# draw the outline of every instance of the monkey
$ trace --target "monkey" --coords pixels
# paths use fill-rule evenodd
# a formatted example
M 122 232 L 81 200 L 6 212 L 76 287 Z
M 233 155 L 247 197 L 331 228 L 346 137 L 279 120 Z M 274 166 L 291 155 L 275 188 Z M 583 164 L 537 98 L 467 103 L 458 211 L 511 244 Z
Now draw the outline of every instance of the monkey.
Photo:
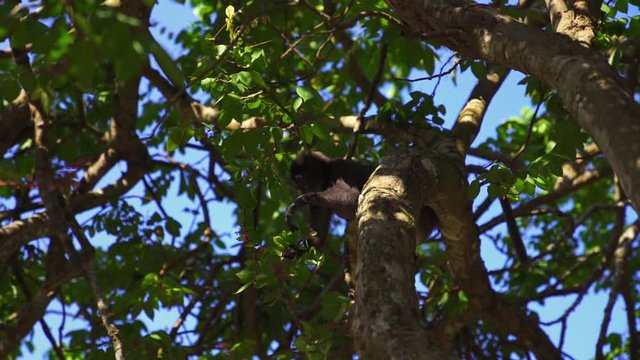
M 293 223 L 293 215 L 300 207 L 308 205 L 310 210 L 310 235 L 307 240 L 308 244 L 318 248 L 324 244 L 328 235 L 330 221 L 332 213 L 336 213 L 340 217 L 348 221 L 355 217 L 359 195 L 376 166 L 361 163 L 353 160 L 333 159 L 318 151 L 307 151 L 299 153 L 290 168 L 290 176 L 296 187 L 302 194 L 289 205 L 285 213 L 285 219 L 289 228 L 295 231 L 299 229 Z
M 354 220 L 357 208 L 359 195 L 374 170 L 375 166 L 361 163 L 353 160 L 333 159 L 318 151 L 307 151 L 299 153 L 290 168 L 290 176 L 296 187 L 302 194 L 293 201 L 287 208 L 285 214 L 285 220 L 289 228 L 295 231 L 299 230 L 293 223 L 293 215 L 300 207 L 308 205 L 310 210 L 310 217 L 309 226 L 311 231 L 309 237 L 300 241 L 307 247 L 311 245 L 319 249 L 324 243 L 328 235 L 331 216 L 333 212 L 347 221 Z M 437 219 L 434 212 L 426 206 L 421 211 L 417 232 L 418 240 L 429 236 Z M 296 257 L 299 252 L 300 248 L 290 248 L 285 252 L 284 257 L 291 258 Z

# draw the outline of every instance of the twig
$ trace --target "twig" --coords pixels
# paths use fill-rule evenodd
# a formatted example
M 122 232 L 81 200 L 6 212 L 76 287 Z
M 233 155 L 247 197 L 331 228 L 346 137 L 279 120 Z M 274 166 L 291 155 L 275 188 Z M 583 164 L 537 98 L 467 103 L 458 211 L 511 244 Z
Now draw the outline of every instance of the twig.
M 611 318 L 613 307 L 621 290 L 622 282 L 625 278 L 625 271 L 630 253 L 632 241 L 637 237 L 639 228 L 637 223 L 627 228 L 619 239 L 614 255 L 615 257 L 613 267 L 613 279 L 611 287 L 611 291 L 605 308 L 603 320 L 601 324 L 598 340 L 596 344 L 595 358 L 599 360 L 604 359 L 603 347 L 606 341 L 608 328 Z
M 173 339 L 175 339 L 178 333 L 179 328 L 181 327 L 187 317 L 200 300 L 207 294 L 205 287 L 213 282 L 215 276 L 219 273 L 215 271 L 209 271 L 208 275 L 203 283 L 205 285 L 199 294 L 195 294 L 176 320 L 173 325 L 169 335 Z
M 508 232 L 510 236 L 513 249 L 516 257 L 522 266 L 525 267 L 528 265 L 529 261 L 524 243 L 514 216 L 511 205 L 509 201 L 506 196 L 502 196 L 498 198 L 502 208 L 506 223 L 507 223 Z
M 109 311 L 99 286 L 96 271 L 92 261 L 93 257 L 84 255 L 81 260 L 84 272 L 96 301 L 96 304 L 99 312 L 99 316 L 113 345 L 116 360 L 125 360 L 123 344 L 120 335 L 120 330 L 110 318 Z M 81 246 L 81 254 L 94 253 L 95 250 L 81 228 L 75 217 L 71 216 L 69 220 L 71 227 L 73 233 L 78 240 Z
M 54 186 L 55 178 L 52 168 L 50 149 L 47 141 L 48 129 L 50 121 L 41 103 L 32 106 L 32 115 L 34 123 L 35 161 L 35 173 L 40 193 L 49 215 L 53 224 L 53 233 L 59 237 L 66 253 L 73 259 L 78 259 L 91 288 L 93 294 L 96 300 L 101 320 L 113 344 L 116 360 L 125 360 L 123 348 L 118 329 L 110 320 L 108 316 L 108 310 L 101 294 L 92 260 L 92 255 L 95 251 L 76 219 L 73 211 L 58 189 Z M 79 253 L 74 247 L 72 237 L 68 235 L 69 226 L 82 247 Z
M 542 104 L 546 102 L 551 95 L 549 95 L 542 99 L 537 105 L 533 115 L 531 119 L 525 141 L 520 148 L 513 158 L 515 160 L 519 158 L 524 152 L 529 143 L 530 139 L 532 135 L 533 128 L 538 118 L 537 116 Z
M 441 82 L 442 76 L 438 76 L 440 77 L 437 77 L 437 81 L 430 95 L 433 97 L 435 94 Z M 453 60 L 457 53 L 453 53 L 442 65 L 440 69 L 440 73 L 443 73 L 444 66 L 448 63 Z M 453 70 L 457 67 L 458 61 L 459 60 L 455 60 L 453 65 L 451 69 L 450 68 L 449 73 L 455 71 Z
M 420 81 L 431 80 L 438 78 L 440 78 L 450 74 L 454 71 L 459 64 L 459 60 L 456 60 L 452 66 L 452 67 L 445 71 L 434 75 L 416 78 L 412 79 L 406 78 L 401 78 L 395 77 L 393 80 L 410 82 L 411 83 Z

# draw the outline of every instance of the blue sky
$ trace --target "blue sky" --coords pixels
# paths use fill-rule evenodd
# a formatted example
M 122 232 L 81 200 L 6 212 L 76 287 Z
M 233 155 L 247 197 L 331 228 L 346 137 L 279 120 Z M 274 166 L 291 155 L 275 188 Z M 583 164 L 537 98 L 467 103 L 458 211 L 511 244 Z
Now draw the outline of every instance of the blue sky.
M 608 294 L 589 294 L 569 319 L 564 351 L 577 359 L 586 359 L 593 358 L 594 345 L 597 339 L 599 328 Z M 495 134 L 495 128 L 509 117 L 520 115 L 522 109 L 531 105 L 524 96 L 524 87 L 517 85 L 523 74 L 512 72 L 488 109 L 482 130 L 476 143 Z M 172 1 L 162 0 L 155 7 L 152 14 L 153 22 L 160 25 L 151 30 L 154 35 L 165 47 L 172 56 L 176 57 L 181 52 L 167 38 L 168 33 L 177 33 L 196 19 L 190 7 Z M 436 103 L 443 103 L 447 108 L 446 127 L 450 127 L 467 98 L 470 90 L 475 83 L 475 78 L 468 72 L 457 77 L 457 85 L 449 78 L 443 79 L 436 94 Z M 217 232 L 225 234 L 230 243 L 235 242 L 235 220 L 232 207 L 223 203 L 218 203 L 209 208 L 215 219 L 213 224 Z M 548 300 L 543 308 L 536 305 L 530 307 L 538 311 L 543 321 L 549 321 L 559 316 L 573 300 L 574 296 Z M 504 257 L 492 247 L 489 241 L 483 241 L 481 250 L 486 266 L 490 269 L 500 268 L 504 263 Z M 154 319 L 145 319 L 150 331 L 170 328 L 177 316 L 176 312 L 158 312 Z M 37 349 L 34 354 L 23 356 L 24 359 L 43 359 L 44 351 L 50 347 L 38 324 L 33 337 Z M 617 301 L 609 331 L 626 332 L 622 301 Z M 175 194 L 165 201 L 167 211 L 183 208 L 187 199 L 174 196 L 177 192 L 175 187 L 169 194 Z M 174 210 L 171 215 L 186 227 L 192 219 L 188 215 Z M 60 317 L 53 314 L 46 317 L 52 329 L 56 329 L 60 321 Z M 434 82 L 423 82 L 415 89 L 430 93 Z M 546 329 L 557 344 L 559 326 Z M 106 238 L 95 238 L 96 244 L 106 246 L 114 240 Z M 67 320 L 67 326 L 76 327 L 86 326 L 81 322 Z M 60 304 L 56 302 L 51 305 L 49 310 L 60 310 Z M 497 212 L 495 208 L 486 213 L 486 217 L 493 217 Z M 80 220 L 89 219 L 91 212 L 80 215 Z M 159 30 L 163 25 L 168 30 L 161 35 Z M 496 227 L 493 231 L 504 231 L 504 227 Z M 141 193 L 139 188 L 131 191 Z M 113 174 L 120 174 L 118 168 Z M 104 180 L 108 182 L 114 178 Z

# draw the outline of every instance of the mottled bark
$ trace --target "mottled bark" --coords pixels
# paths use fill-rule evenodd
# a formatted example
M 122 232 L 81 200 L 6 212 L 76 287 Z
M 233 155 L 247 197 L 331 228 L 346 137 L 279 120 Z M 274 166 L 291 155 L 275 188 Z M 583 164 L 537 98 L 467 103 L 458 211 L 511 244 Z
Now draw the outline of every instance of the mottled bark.
M 374 173 L 362 193 L 359 206 L 358 227 L 358 264 L 356 282 L 356 301 L 352 329 L 357 352 L 362 359 L 450 359 L 452 355 L 435 344 L 420 318 L 414 282 L 415 266 L 415 228 L 424 197 L 416 171 L 427 172 L 414 154 L 403 153 L 388 157 Z
M 640 141 L 640 108 L 629 95 L 621 78 L 606 62 L 605 58 L 597 51 L 587 48 L 563 35 L 551 33 L 528 26 L 500 13 L 496 8 L 480 5 L 466 5 L 461 2 L 436 0 L 415 1 L 405 0 L 387 0 L 395 9 L 398 16 L 418 33 L 431 34 L 453 29 L 463 30 L 452 36 L 437 39 L 443 44 L 471 58 L 479 58 L 533 75 L 557 91 L 566 107 L 573 117 L 595 140 L 621 181 L 622 186 L 637 210 L 640 206 Z

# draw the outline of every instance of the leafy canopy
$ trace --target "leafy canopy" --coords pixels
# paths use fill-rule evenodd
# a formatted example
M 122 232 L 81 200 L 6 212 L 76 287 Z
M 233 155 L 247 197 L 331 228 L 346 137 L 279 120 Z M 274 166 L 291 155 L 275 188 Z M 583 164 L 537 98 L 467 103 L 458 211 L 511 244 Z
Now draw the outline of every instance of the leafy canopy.
M 349 357 L 353 350 L 349 326 L 350 294 L 342 279 L 345 261 L 339 225 L 325 249 L 312 249 L 294 261 L 283 260 L 281 253 L 302 235 L 287 230 L 281 212 L 296 194 L 286 172 L 291 160 L 302 147 L 318 149 L 333 157 L 344 157 L 355 140 L 352 127 L 339 120 L 354 119 L 399 130 L 422 129 L 445 131 L 444 118 L 454 119 L 456 110 L 439 103 L 439 83 L 467 75 L 483 79 L 495 69 L 481 61 L 456 56 L 436 41 L 421 41 L 397 19 L 384 1 L 215 2 L 194 0 L 188 4 L 144 2 L 128 4 L 87 0 L 70 2 L 44 1 L 40 4 L 5 2 L 0 5 L 0 40 L 8 50 L 0 54 L 0 144 L 0 232 L 0 266 L 0 339 L 0 354 L 27 357 L 33 347 L 51 347 L 51 357 L 111 359 L 114 351 L 96 304 L 97 294 L 79 259 L 87 248 L 74 231 L 65 247 L 46 221 L 24 224 L 51 210 L 46 194 L 59 194 L 94 248 L 91 257 L 100 291 L 129 358 L 249 358 L 253 355 L 313 359 Z M 521 84 L 534 105 L 500 124 L 471 149 L 468 193 L 477 205 L 482 241 L 500 254 L 490 266 L 493 286 L 527 304 L 570 293 L 578 305 L 588 290 L 619 292 L 611 265 L 619 234 L 632 217 L 605 161 L 587 134 L 567 115 L 554 91 L 525 75 Z M 440 232 L 417 246 L 420 307 L 425 321 L 432 324 L 464 314 L 470 301 L 451 276 Z M 639 37 L 639 17 L 629 15 L 629 2 L 621 0 L 601 5 L 604 12 L 594 46 L 607 55 L 612 66 L 621 71 L 626 67 L 625 40 Z M 455 351 L 472 357 L 503 358 L 523 357 L 527 350 L 487 323 L 470 321 L 455 342 Z M 518 265 L 512 254 L 512 235 L 498 226 L 506 220 L 497 204 L 486 210 L 497 197 L 506 197 L 512 204 L 519 229 L 533 263 L 526 269 Z M 362 131 L 354 151 L 362 161 L 377 162 L 398 144 L 381 131 Z M 637 255 L 626 261 L 625 301 L 635 309 Z M 610 359 L 629 350 L 629 334 L 611 331 L 605 339 Z M 171 10 L 190 6 L 196 18 L 175 33 Z M 513 16 L 535 15 L 533 10 L 498 1 L 495 5 Z M 42 144 L 35 136 L 34 111 L 46 119 L 47 134 Z M 51 344 L 36 343 L 28 334 L 38 331 L 38 318 Z M 550 323 L 565 326 L 572 306 Z M 53 174 L 47 183 L 38 173 L 41 165 Z M 47 147 L 48 162 L 38 157 L 40 144 Z M 466 88 L 444 96 L 467 97 Z M 14 233 L 12 226 L 24 226 L 26 232 Z

